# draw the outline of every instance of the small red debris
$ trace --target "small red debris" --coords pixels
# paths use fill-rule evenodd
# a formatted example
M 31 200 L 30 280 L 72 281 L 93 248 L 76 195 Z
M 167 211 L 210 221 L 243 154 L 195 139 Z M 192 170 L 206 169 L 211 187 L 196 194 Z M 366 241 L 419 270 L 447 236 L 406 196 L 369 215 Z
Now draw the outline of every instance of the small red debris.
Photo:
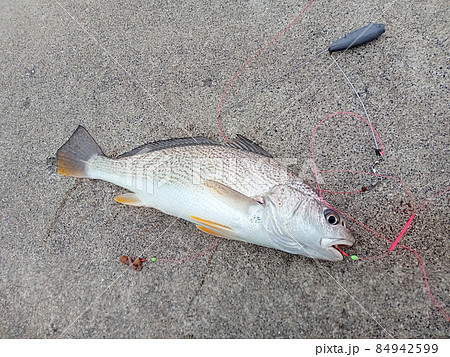
M 147 260 L 142 258 L 137 257 L 136 259 L 127 256 L 123 256 L 119 259 L 122 263 L 131 267 L 135 270 L 137 271 L 141 271 L 143 267 L 141 264 Z

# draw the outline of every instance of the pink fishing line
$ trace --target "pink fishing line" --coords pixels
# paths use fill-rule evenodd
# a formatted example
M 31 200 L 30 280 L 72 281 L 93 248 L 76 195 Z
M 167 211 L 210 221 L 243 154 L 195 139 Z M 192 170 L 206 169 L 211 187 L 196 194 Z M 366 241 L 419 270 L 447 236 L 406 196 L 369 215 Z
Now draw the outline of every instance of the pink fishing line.
M 407 246 L 399 244 L 400 239 L 405 235 L 415 216 L 413 199 L 409 190 L 399 178 L 391 176 L 374 174 L 363 172 L 347 170 L 335 170 L 321 171 L 317 170 L 314 154 L 314 139 L 317 131 L 322 123 L 332 117 L 342 114 L 346 114 L 358 117 L 366 122 L 374 132 L 381 146 L 381 156 L 385 153 L 383 143 L 378 133 L 369 121 L 361 115 L 350 112 L 338 112 L 325 117 L 315 128 L 312 136 L 311 149 L 315 175 L 320 197 L 324 204 L 349 218 L 376 235 L 388 242 L 392 244 L 389 251 L 380 256 L 374 257 L 358 257 L 359 259 L 370 260 L 379 259 L 387 256 L 397 246 L 407 249 L 414 253 L 418 259 L 422 270 L 428 294 L 438 309 L 442 312 L 446 319 L 450 321 L 449 316 L 433 296 L 431 290 L 426 273 L 425 266 L 418 252 Z M 330 191 L 322 190 L 317 174 L 321 172 L 345 172 L 363 174 L 392 179 L 399 181 L 409 196 L 412 207 L 412 214 L 402 230 L 393 243 L 383 235 L 342 211 L 332 206 L 323 199 L 323 192 L 334 192 Z M 253 55 L 237 72 L 228 84 L 219 101 L 217 119 L 220 131 L 227 143 L 229 141 L 223 131 L 220 115 L 221 115 L 222 104 L 229 90 L 236 79 L 252 61 L 271 45 L 289 29 L 306 11 L 315 0 L 311 0 L 307 5 L 294 19 L 294 20 L 275 37 L 262 48 Z M 191 257 L 183 259 L 157 259 L 161 261 L 176 262 L 180 262 L 192 260 L 204 254 L 218 244 L 219 238 L 216 241 L 203 251 Z M 448 188 L 428 201 L 448 192 L 450 188 Z M 418 210 L 422 209 L 428 202 L 427 200 Z M 351 192 L 340 192 L 343 193 L 353 193 L 362 191 L 353 191 Z M 339 249 L 345 256 L 349 255 L 340 249 Z
M 411 223 L 412 223 L 412 221 L 415 216 L 414 212 L 411 216 L 403 229 L 390 248 L 389 251 L 391 251 L 391 253 L 399 242 L 402 237 L 406 232 L 406 231 Z
M 338 115 L 345 114 L 352 115 L 357 117 L 363 120 L 368 124 L 375 134 L 378 141 L 382 149 L 381 151 L 381 155 L 384 155 L 384 148 L 383 143 L 378 133 L 372 125 L 367 119 L 360 115 L 355 113 L 341 111 L 343 112 L 338 112 L 329 115 L 320 121 L 314 129 L 312 138 L 311 147 L 314 170 L 316 176 L 316 180 L 320 194 L 320 195 L 322 199 L 322 192 L 319 181 L 318 176 L 318 172 L 316 166 L 314 154 L 314 140 L 316 133 L 318 129 L 322 124 L 324 122 L 330 118 L 331 118 Z
M 420 256 L 417 251 L 407 246 L 401 245 L 399 243 L 399 247 L 401 247 L 407 249 L 411 251 L 415 254 L 419 261 L 422 271 L 424 278 L 425 283 L 427 290 L 428 293 L 435 305 L 443 314 L 448 321 L 450 321 L 450 317 L 449 316 L 444 309 L 437 301 L 436 299 L 431 292 L 431 289 L 428 280 L 425 268 L 425 266 Z
M 427 277 L 425 266 L 418 252 L 412 248 L 404 245 L 398 244 L 400 240 L 406 232 L 408 228 L 411 224 L 415 216 L 414 202 L 411 193 L 402 180 L 396 177 L 349 170 L 317 170 L 314 153 L 314 138 L 319 127 L 327 120 L 340 114 L 346 114 L 355 116 L 365 121 L 371 128 L 375 132 L 376 136 L 379 141 L 382 148 L 382 154 L 384 154 L 384 149 L 382 141 L 374 127 L 367 121 L 367 119 L 358 114 L 350 112 L 337 112 L 326 117 L 318 123 L 313 132 L 311 143 L 311 148 L 314 171 L 316 178 L 316 183 L 318 187 L 320 197 L 324 204 L 351 219 L 365 228 L 388 242 L 391 242 L 386 237 L 352 217 L 346 213 L 332 206 L 324 200 L 323 195 L 324 190 L 321 189 L 318 176 L 319 172 L 343 172 L 363 174 L 380 177 L 383 177 L 397 180 L 404 188 L 410 199 L 412 209 L 412 213 L 408 221 L 405 225 L 403 229 L 397 237 L 388 252 L 378 257 L 366 258 L 359 258 L 362 259 L 378 259 L 387 256 L 397 246 L 407 249 L 414 253 L 418 259 L 422 270 L 427 291 L 434 304 L 442 313 L 449 322 L 450 320 L 449 316 L 433 295 Z M 450 188 L 447 188 L 431 198 L 418 208 L 421 209 L 430 201 L 448 192 Z M 329 193 L 334 191 L 325 191 Z
M 438 197 L 439 197 L 449 192 L 450 191 L 450 187 L 447 188 L 441 191 L 426 201 L 416 210 L 419 211 L 423 208 L 429 203 L 431 202 Z
M 361 174 L 397 180 L 403 187 L 405 191 L 408 195 L 410 199 L 412 209 L 414 215 L 414 201 L 411 193 L 407 187 L 402 180 L 396 177 L 387 175 L 375 174 L 366 172 L 349 170 L 317 170 L 314 158 L 314 153 L 313 155 L 313 162 L 314 170 L 316 170 L 316 176 L 317 184 L 319 187 L 318 177 L 318 173 L 339 172 L 345 172 L 355 174 Z M 368 230 L 390 243 L 393 243 L 391 241 L 371 228 L 344 212 L 333 206 L 324 200 L 322 192 L 338 193 L 333 191 L 325 191 L 319 188 L 319 194 L 321 199 L 324 204 L 333 209 L 337 211 L 343 215 L 351 219 Z
M 225 135 L 223 131 L 220 117 L 221 111 L 222 103 L 228 91 L 236 79 L 251 62 L 265 50 L 280 37 L 295 23 L 296 23 L 303 14 L 315 0 L 311 0 L 308 4 L 289 24 L 286 28 L 285 28 L 276 36 L 272 40 L 259 50 L 240 68 L 232 79 L 227 85 L 225 90 L 223 93 L 218 106 L 218 114 L 217 118 L 220 132 L 228 144 L 229 142 Z
M 184 262 L 188 261 L 193 260 L 205 254 L 216 246 L 217 246 L 220 240 L 220 238 L 217 238 L 215 241 L 204 250 L 193 256 L 187 258 L 177 259 L 170 259 L 160 258 L 156 259 L 159 261 L 174 262 Z

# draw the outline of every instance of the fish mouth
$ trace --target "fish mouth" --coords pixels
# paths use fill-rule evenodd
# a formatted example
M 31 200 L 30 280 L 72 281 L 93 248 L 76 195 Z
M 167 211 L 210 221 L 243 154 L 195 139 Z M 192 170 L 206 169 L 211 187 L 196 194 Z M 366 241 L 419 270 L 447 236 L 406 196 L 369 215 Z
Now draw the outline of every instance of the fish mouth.
M 349 247 L 353 245 L 355 241 L 353 238 L 322 238 L 320 241 L 320 246 L 330 252 L 333 257 L 332 260 L 338 261 L 343 260 L 343 257 L 341 247 Z

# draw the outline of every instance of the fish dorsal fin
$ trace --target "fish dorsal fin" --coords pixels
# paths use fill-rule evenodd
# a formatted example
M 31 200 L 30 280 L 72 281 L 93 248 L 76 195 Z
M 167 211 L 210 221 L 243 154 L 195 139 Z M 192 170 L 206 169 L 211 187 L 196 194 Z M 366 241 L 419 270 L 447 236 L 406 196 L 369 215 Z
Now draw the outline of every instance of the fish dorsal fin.
M 200 137 L 184 138 L 176 138 L 158 141 L 145 144 L 138 147 L 128 152 L 122 154 L 117 157 L 120 158 L 127 157 L 131 156 L 145 154 L 150 152 L 162 150 L 177 147 L 191 146 L 200 145 L 221 145 L 213 140 L 204 137 L 198 136 Z
M 259 146 L 259 145 L 243 136 L 238 134 L 236 139 L 228 143 L 227 142 L 227 146 L 235 148 L 254 153 L 262 155 L 268 157 L 272 158 L 273 156 L 271 155 L 265 150 Z
M 241 211 L 247 212 L 251 206 L 255 205 L 259 205 L 258 201 L 239 192 L 225 185 L 213 180 L 205 180 L 203 185 L 209 189 L 211 193 L 223 202 L 228 205 Z
M 152 142 L 140 146 L 128 152 L 122 154 L 117 157 L 118 158 L 128 157 L 171 148 L 179 147 L 203 145 L 219 146 L 223 145 L 206 137 L 197 136 L 199 137 L 183 138 L 176 138 Z M 226 146 L 261 155 L 272 158 L 272 155 L 271 155 L 257 144 L 243 136 L 238 134 L 236 139 L 226 144 Z

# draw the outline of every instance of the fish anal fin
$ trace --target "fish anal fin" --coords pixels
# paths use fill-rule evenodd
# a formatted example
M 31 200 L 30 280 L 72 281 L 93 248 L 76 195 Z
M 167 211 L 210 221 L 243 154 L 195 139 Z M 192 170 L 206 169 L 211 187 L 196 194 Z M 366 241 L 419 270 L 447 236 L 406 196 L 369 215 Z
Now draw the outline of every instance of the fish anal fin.
M 127 194 L 123 194 L 116 197 L 115 200 L 116 201 L 120 203 L 135 206 L 144 206 L 143 202 L 140 199 L 135 193 L 125 193 Z

